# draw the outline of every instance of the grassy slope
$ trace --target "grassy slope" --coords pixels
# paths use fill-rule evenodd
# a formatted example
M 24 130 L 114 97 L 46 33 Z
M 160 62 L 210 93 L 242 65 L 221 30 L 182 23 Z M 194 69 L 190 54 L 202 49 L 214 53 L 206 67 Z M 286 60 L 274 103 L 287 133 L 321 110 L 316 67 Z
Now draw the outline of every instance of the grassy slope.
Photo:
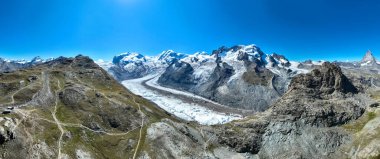
M 159 121 L 163 118 L 169 118 L 173 120 L 177 120 L 168 115 L 148 101 L 140 97 L 134 95 L 113 79 L 108 77 L 104 70 L 97 68 L 87 68 L 73 67 L 72 69 L 66 65 L 47 69 L 47 66 L 42 65 L 37 67 L 0 75 L 0 82 L 14 82 L 14 86 L 7 90 L 0 92 L 5 95 L 0 98 L 1 105 L 10 101 L 10 96 L 19 89 L 17 85 L 20 80 L 26 81 L 29 76 L 34 75 L 39 76 L 38 80 L 33 83 L 25 83 L 31 87 L 15 94 L 15 103 L 22 103 L 29 100 L 38 90 L 42 88 L 41 71 L 46 71 L 49 75 L 51 92 L 59 91 L 58 82 L 63 90 L 73 85 L 79 85 L 86 88 L 86 100 L 80 101 L 78 105 L 66 105 L 59 99 L 57 106 L 57 119 L 63 123 L 76 124 L 81 124 L 85 125 L 86 120 L 91 120 L 95 121 L 102 127 L 104 131 L 111 134 L 95 132 L 80 126 L 63 126 L 65 133 L 62 140 L 62 152 L 73 158 L 76 156 L 76 150 L 79 149 L 90 152 L 93 157 L 100 158 L 132 158 L 139 138 L 140 127 L 126 128 L 131 130 L 126 131 L 122 129 L 110 127 L 102 118 L 101 111 L 104 111 L 111 116 L 123 107 L 128 107 L 128 111 L 137 112 L 138 106 L 133 100 L 135 97 L 135 101 L 141 105 L 141 110 L 145 116 L 145 124 L 142 130 L 143 136 L 145 136 L 147 127 L 152 123 Z M 5 115 L 0 115 L 1 118 L 5 116 L 18 119 L 21 123 L 18 128 L 17 132 L 22 136 L 28 137 L 28 132 L 34 141 L 28 142 L 32 145 L 39 143 L 44 142 L 53 150 L 57 151 L 58 146 L 57 141 L 60 135 L 57 125 L 54 121 L 51 113 L 54 109 L 54 105 L 43 105 L 39 106 L 28 106 L 21 108 L 22 112 L 30 114 L 27 117 L 18 113 L 13 113 Z M 103 74 L 99 77 L 94 77 L 92 73 L 85 73 L 100 70 Z M 139 152 L 144 148 L 144 138 L 141 138 Z M 129 132 L 123 135 L 115 135 L 111 133 L 124 133 Z M 69 71 L 75 78 L 66 75 Z M 96 93 L 100 94 L 106 97 L 97 97 Z M 89 102 L 94 100 L 96 104 Z M 115 103 L 121 103 L 121 105 L 115 105 Z M 42 157 L 49 158 L 49 155 Z M 123 120 L 128 121 L 128 118 Z

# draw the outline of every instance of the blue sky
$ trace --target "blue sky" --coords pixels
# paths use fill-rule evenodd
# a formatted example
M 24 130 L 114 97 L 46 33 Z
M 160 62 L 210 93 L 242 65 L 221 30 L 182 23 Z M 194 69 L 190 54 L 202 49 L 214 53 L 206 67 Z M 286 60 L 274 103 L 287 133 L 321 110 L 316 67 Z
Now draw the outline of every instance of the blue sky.
M 72 56 L 80 53 L 90 56 L 95 59 L 104 59 L 109 60 L 115 55 L 123 52 L 136 51 L 144 54 L 153 55 L 157 54 L 164 50 L 171 49 L 179 52 L 190 53 L 198 51 L 205 51 L 209 52 L 223 45 L 230 46 L 237 44 L 256 44 L 267 53 L 277 52 L 293 60 L 318 59 L 331 60 L 351 60 L 360 59 L 369 48 L 380 59 L 380 3 L 374 0 L 346 0 L 342 1 L 326 0 L 315 0 L 311 1 L 297 0 L 137 0 L 0 0 L 0 57 L 11 59 L 29 59 L 38 55 L 43 57 Z

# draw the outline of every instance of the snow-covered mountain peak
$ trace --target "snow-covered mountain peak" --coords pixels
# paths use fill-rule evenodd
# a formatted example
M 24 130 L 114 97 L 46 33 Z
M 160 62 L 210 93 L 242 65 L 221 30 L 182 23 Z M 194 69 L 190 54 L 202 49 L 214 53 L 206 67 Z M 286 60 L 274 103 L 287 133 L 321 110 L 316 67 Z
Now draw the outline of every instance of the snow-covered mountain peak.
M 128 53 L 123 53 L 117 56 L 114 56 L 113 61 L 114 64 L 120 64 L 137 63 L 142 63 L 147 61 L 147 58 L 143 55 L 136 52 L 126 52 Z
M 189 55 L 181 60 L 182 61 L 192 64 L 193 63 L 198 63 L 200 64 L 206 62 L 210 62 L 211 60 L 211 62 L 215 61 L 215 56 L 209 55 L 208 53 L 204 52 L 197 52 L 191 55 Z
M 248 60 L 252 61 L 256 58 L 257 59 L 261 59 L 261 57 L 263 54 L 261 50 L 255 45 L 253 44 L 249 44 L 251 45 L 237 45 L 230 48 L 222 47 L 218 50 L 218 56 L 222 58 L 223 61 L 230 61 L 243 60 L 244 57 L 248 58 Z
M 170 64 L 175 60 L 180 60 L 187 57 L 188 55 L 182 53 L 178 53 L 172 50 L 168 50 L 164 51 L 156 57 L 156 61 L 161 63 L 164 64 Z
M 273 53 L 269 55 L 269 54 L 266 55 L 265 62 L 267 65 L 267 66 L 271 67 L 275 66 L 288 67 L 291 65 L 290 61 L 284 56 L 279 54 Z
M 40 57 L 41 56 L 37 56 L 32 59 L 30 60 L 20 59 L 22 60 L 12 60 L 1 58 L 0 57 L 0 62 L 3 63 L 8 63 L 22 65 L 33 65 L 43 63 L 51 60 L 52 59 L 45 60 Z
M 33 58 L 30 62 L 30 63 L 35 64 L 42 63 L 45 61 L 39 56 L 37 56 Z
M 138 53 L 131 52 L 125 53 L 115 56 L 112 62 L 114 66 L 110 67 L 117 79 L 128 79 L 140 77 L 147 75 L 151 73 L 156 73 L 162 71 L 175 61 L 187 62 L 193 69 L 201 71 L 195 71 L 196 77 L 206 77 L 211 74 L 211 73 L 216 66 L 222 66 L 218 64 L 224 63 L 239 71 L 235 71 L 235 75 L 238 76 L 246 71 L 246 67 L 253 66 L 261 69 L 266 68 L 277 74 L 280 69 L 285 70 L 289 70 L 292 64 L 288 59 L 281 55 L 275 53 L 271 54 L 266 54 L 258 47 L 254 43 L 249 45 L 237 45 L 230 47 L 223 46 L 218 49 L 213 51 L 212 54 L 204 52 L 197 52 L 193 54 L 189 54 L 179 53 L 172 50 L 167 50 L 162 52 L 156 56 L 144 56 Z

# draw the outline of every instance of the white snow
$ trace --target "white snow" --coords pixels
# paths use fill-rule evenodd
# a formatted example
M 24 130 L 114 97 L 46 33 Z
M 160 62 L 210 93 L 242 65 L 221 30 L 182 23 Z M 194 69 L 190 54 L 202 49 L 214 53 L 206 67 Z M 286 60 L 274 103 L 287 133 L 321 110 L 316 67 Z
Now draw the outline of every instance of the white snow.
M 25 64 L 29 61 L 27 61 L 23 59 L 22 60 L 14 61 L 16 62 L 14 63 Z
M 98 59 L 98 60 L 94 62 L 97 64 L 105 70 L 107 70 L 112 66 L 112 62 L 106 61 L 105 61 L 102 59 Z
M 326 61 L 322 60 L 318 60 L 320 61 L 312 61 L 312 64 L 315 65 L 321 65 Z
M 310 72 L 310 71 L 306 69 L 302 69 L 298 68 L 298 65 L 301 63 L 293 61 L 289 61 L 291 65 L 290 66 L 289 68 L 294 71 L 298 71 L 296 72 L 299 73 L 305 74 L 309 72 Z
M 214 111 L 196 104 L 183 102 L 182 100 L 178 99 L 173 96 L 164 95 L 156 91 L 150 90 L 143 86 L 142 83 L 144 81 L 153 78 L 153 79 L 147 82 L 148 85 L 162 90 L 169 91 L 174 94 L 179 94 L 188 96 L 193 98 L 214 102 L 207 99 L 197 96 L 193 94 L 172 89 L 160 86 L 156 83 L 157 75 L 150 75 L 142 78 L 123 81 L 122 84 L 131 91 L 135 94 L 140 95 L 149 100 L 155 103 L 160 107 L 165 110 L 174 115 L 185 120 L 191 121 L 195 121 L 201 124 L 206 125 L 210 125 L 221 124 L 229 122 L 237 119 L 241 119 L 241 115 L 230 114 L 226 114 Z
M 167 50 L 165 51 L 164 51 L 160 54 L 154 58 L 154 61 L 157 63 L 165 64 L 168 65 L 173 62 L 174 58 L 175 59 L 179 60 L 187 57 L 189 55 L 182 53 L 178 53 L 172 50 Z
M 209 55 L 205 52 L 198 52 L 192 55 L 190 55 L 180 60 L 190 64 L 194 70 L 193 74 L 198 83 L 202 83 L 206 81 L 211 75 L 213 71 L 216 66 L 216 61 L 215 63 L 216 58 L 213 56 Z
M 280 62 L 283 63 L 287 63 L 288 61 L 284 59 L 280 59 Z
M 141 63 L 146 61 L 145 56 L 141 55 L 141 54 L 134 52 L 130 53 L 125 53 L 121 55 L 126 55 L 128 56 L 124 56 L 122 60 L 127 63 L 133 62 L 136 63 Z

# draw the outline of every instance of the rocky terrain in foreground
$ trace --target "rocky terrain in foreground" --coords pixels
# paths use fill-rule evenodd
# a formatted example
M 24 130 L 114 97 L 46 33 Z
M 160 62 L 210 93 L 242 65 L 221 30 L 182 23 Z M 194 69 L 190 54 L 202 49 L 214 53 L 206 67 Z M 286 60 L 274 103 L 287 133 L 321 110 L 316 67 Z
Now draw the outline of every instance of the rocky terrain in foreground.
M 0 105 L 4 110 L 0 117 L 0 150 L 1 158 L 375 158 L 380 156 L 379 139 L 379 128 L 380 111 L 379 107 L 380 93 L 375 79 L 372 83 L 373 87 L 361 86 L 366 83 L 351 74 L 345 75 L 345 71 L 335 64 L 325 63 L 309 73 L 294 76 L 286 92 L 266 110 L 229 123 L 209 126 L 183 120 L 171 115 L 147 100 L 128 91 L 89 58 L 84 56 L 72 58 L 62 57 L 30 67 L 0 74 L 0 84 L 1 90 Z M 368 78 L 379 79 L 376 74 Z

